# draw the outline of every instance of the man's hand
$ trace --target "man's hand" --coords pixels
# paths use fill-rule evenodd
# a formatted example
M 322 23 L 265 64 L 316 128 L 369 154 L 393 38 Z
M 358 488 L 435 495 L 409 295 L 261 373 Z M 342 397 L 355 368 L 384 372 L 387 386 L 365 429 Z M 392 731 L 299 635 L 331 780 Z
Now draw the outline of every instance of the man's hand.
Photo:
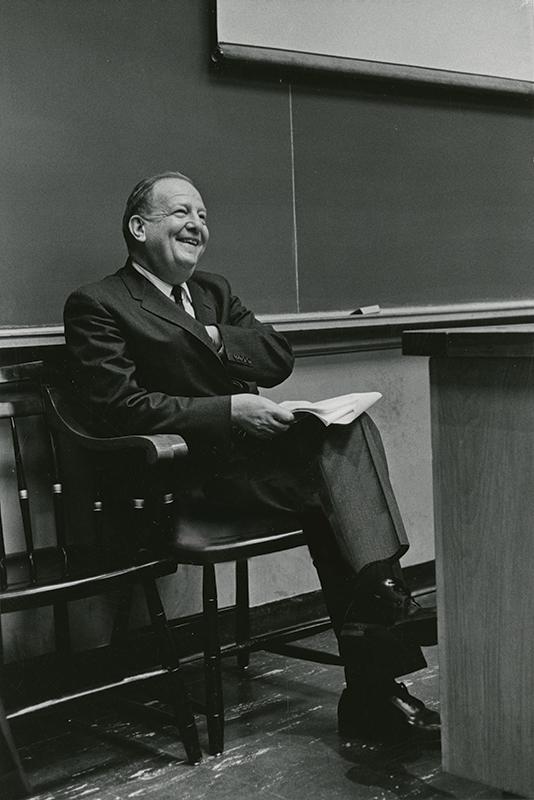
M 205 328 L 208 335 L 213 342 L 218 352 L 222 349 L 222 338 L 219 330 L 217 326 L 213 325 L 206 325 Z
M 260 438 L 271 438 L 288 430 L 290 426 L 295 420 L 293 413 L 288 411 L 266 398 L 253 394 L 237 394 L 231 396 L 231 418 L 233 423 L 237 425 L 248 434 Z

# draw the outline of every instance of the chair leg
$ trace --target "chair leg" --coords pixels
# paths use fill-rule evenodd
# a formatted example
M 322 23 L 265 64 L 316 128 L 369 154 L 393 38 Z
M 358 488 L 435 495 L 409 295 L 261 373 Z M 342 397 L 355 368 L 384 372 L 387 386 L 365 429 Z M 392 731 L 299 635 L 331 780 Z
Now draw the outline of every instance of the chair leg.
M 110 640 L 110 646 L 114 654 L 114 661 L 118 674 L 125 676 L 128 672 L 128 668 L 129 660 L 127 650 L 130 617 L 133 600 L 133 593 L 134 589 L 133 585 L 129 584 L 128 585 L 120 587 L 112 597 L 114 605 L 113 612 L 113 625 Z
M 177 651 L 167 620 L 155 580 L 145 580 L 143 584 L 148 610 L 159 644 L 162 664 L 168 672 L 171 702 L 173 706 L 179 730 L 189 763 L 198 764 L 202 758 L 195 721 L 189 696 L 180 672 L 179 659 Z
M 222 753 L 224 748 L 224 709 L 222 688 L 221 657 L 218 630 L 218 614 L 216 578 L 214 565 L 208 564 L 203 567 L 203 603 L 204 635 L 204 661 L 206 696 L 206 710 L 209 745 L 209 751 L 211 755 L 218 755 Z
M 3 672 L 4 658 L 4 647 L 2 627 L 2 618 L 0 614 L 0 798 L 20 798 L 30 796 L 31 788 L 23 769 L 15 744 L 2 700 L 2 694 L 4 690 Z
M 69 608 L 67 602 L 56 602 L 53 607 L 56 663 L 55 668 L 58 683 L 66 693 L 72 688 L 73 676 L 72 647 L 69 614 Z
M 250 636 L 249 595 L 249 583 L 248 560 L 236 561 L 236 571 L 235 575 L 236 581 L 236 643 L 240 644 L 249 640 Z M 237 658 L 237 662 L 238 666 L 244 669 L 249 666 L 250 656 L 250 648 L 243 648 L 238 651 Z
M 66 602 L 59 602 L 53 605 L 54 621 L 54 630 L 56 651 L 62 655 L 70 655 L 72 649 L 68 606 Z
M 6 800 L 11 799 L 26 797 L 31 794 L 31 788 L 22 767 L 11 732 L 2 701 L 0 700 L 0 796 Z
M 111 644 L 118 647 L 123 646 L 128 634 L 131 609 L 133 598 L 133 586 L 129 584 L 121 588 L 116 596 L 116 600 L 111 638 Z

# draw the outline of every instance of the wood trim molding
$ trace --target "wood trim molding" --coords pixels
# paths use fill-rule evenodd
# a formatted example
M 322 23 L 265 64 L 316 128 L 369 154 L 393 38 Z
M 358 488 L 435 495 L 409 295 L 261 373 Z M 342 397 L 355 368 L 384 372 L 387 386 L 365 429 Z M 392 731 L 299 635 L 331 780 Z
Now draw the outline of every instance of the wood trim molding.
M 297 357 L 307 357 L 376 350 L 400 349 L 402 334 L 407 330 L 480 325 L 513 324 L 534 322 L 534 301 L 509 301 L 497 303 L 481 303 L 433 306 L 422 306 L 389 308 L 372 315 L 357 314 L 350 311 L 320 312 L 293 314 L 258 315 L 261 320 L 272 324 L 289 339 Z M 57 354 L 64 345 L 63 325 L 52 325 L 4 328 L 0 328 L 0 365 L 25 361 L 37 360 Z
M 393 349 L 401 349 L 402 334 L 408 330 L 481 325 L 514 324 L 534 322 L 534 302 L 483 303 L 428 307 L 394 308 L 386 309 L 370 316 L 354 314 L 350 312 L 331 312 L 312 314 L 265 316 L 261 318 L 272 324 L 289 339 L 297 357 L 319 356 L 353 352 Z
M 403 336 L 403 354 L 408 355 L 424 356 L 432 358 L 492 358 L 509 358 L 515 361 L 520 358 L 534 358 L 534 323 L 523 325 L 510 325 L 465 327 L 415 331 L 407 331 Z

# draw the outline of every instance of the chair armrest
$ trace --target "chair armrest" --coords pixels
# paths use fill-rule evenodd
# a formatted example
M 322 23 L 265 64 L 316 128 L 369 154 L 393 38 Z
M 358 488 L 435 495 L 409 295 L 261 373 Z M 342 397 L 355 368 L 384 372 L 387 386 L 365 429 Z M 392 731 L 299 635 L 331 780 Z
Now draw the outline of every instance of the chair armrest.
M 131 435 L 111 437 L 105 437 L 95 436 L 88 432 L 74 417 L 69 402 L 58 388 L 46 385 L 43 389 L 43 401 L 45 414 L 49 424 L 55 430 L 59 431 L 83 448 L 95 452 L 109 452 L 118 453 L 131 450 L 144 454 L 148 464 L 154 464 L 168 462 L 186 457 L 189 451 L 185 440 L 178 434 Z
M 187 456 L 189 451 L 187 445 L 182 437 L 177 434 L 133 435 L 106 438 L 94 437 L 71 429 L 67 430 L 63 429 L 65 433 L 75 439 L 79 445 L 88 450 L 105 452 L 105 451 L 118 453 L 122 451 L 131 450 L 144 453 L 147 463 L 151 465 L 175 460 Z

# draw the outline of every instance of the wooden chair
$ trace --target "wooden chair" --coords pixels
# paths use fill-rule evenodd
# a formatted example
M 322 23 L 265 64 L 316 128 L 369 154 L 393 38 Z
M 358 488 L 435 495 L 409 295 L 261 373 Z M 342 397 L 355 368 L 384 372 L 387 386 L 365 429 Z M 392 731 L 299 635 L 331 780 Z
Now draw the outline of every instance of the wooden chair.
M 224 710 L 221 668 L 221 657 L 236 655 L 238 665 L 245 669 L 248 665 L 251 651 L 262 650 L 318 663 L 342 665 L 341 658 L 337 655 L 303 646 L 293 642 L 316 634 L 331 627 L 330 619 L 326 617 L 303 624 L 298 624 L 259 635 L 251 634 L 249 599 L 249 577 L 248 562 L 250 558 L 278 552 L 305 545 L 306 541 L 297 517 L 289 514 L 241 514 L 224 513 L 201 506 L 175 509 L 170 539 L 173 556 L 180 562 L 202 566 L 203 578 L 203 614 L 206 709 L 210 754 L 220 754 L 224 748 Z M 235 600 L 236 630 L 235 643 L 221 647 L 218 626 L 218 601 L 215 565 L 235 561 Z
M 165 676 L 176 722 L 190 764 L 198 763 L 201 757 L 196 728 L 189 698 L 180 673 L 177 652 L 168 627 L 155 579 L 176 572 L 176 559 L 154 557 L 146 548 L 152 522 L 147 519 L 141 498 L 135 496 L 119 521 L 132 547 L 123 550 L 122 564 L 107 567 L 103 531 L 103 519 L 105 512 L 105 470 L 100 456 L 105 455 L 107 460 L 127 453 L 130 464 L 133 456 L 142 464 L 163 463 L 174 456 L 175 445 L 162 436 L 130 437 L 103 440 L 79 437 L 77 441 L 95 461 L 94 466 L 97 471 L 96 492 L 93 506 L 94 540 L 90 546 L 80 546 L 66 520 L 60 437 L 62 425 L 54 414 L 48 413 L 49 427 L 44 423 L 42 398 L 39 388 L 43 370 L 41 361 L 0 368 L 0 418 L 13 447 L 13 458 L 22 524 L 22 542 L 9 546 L 0 522 L 0 622 L 5 613 L 52 605 L 54 616 L 58 670 L 63 673 L 71 655 L 71 635 L 69 623 L 69 602 L 109 592 L 127 597 L 135 584 L 142 586 L 152 626 L 160 648 L 161 667 L 139 675 L 121 675 L 120 680 L 70 693 L 64 690 L 59 696 L 28 706 L 5 710 L 0 697 L 0 796 L 17 797 L 28 793 L 30 788 L 19 759 L 9 725 L 10 719 L 73 699 L 77 699 L 158 675 Z M 42 546 L 31 508 L 31 486 L 27 479 L 27 460 L 39 449 L 32 437 L 31 447 L 24 446 L 29 434 L 27 425 L 37 426 L 49 450 L 45 468 L 48 474 L 55 521 L 55 541 Z M 3 663 L 0 645 L 0 671 Z
M 159 530 L 153 529 L 153 543 L 157 540 L 168 556 L 181 564 L 194 564 L 203 568 L 203 649 L 206 701 L 202 710 L 206 712 L 210 754 L 220 754 L 224 747 L 224 709 L 221 670 L 222 656 L 236 655 L 239 666 L 246 668 L 251 650 L 264 650 L 320 663 L 342 665 L 340 656 L 294 644 L 293 640 L 313 635 L 330 627 L 331 623 L 327 617 L 302 625 L 296 625 L 263 635 L 251 635 L 249 613 L 249 585 L 248 562 L 250 558 L 302 546 L 306 541 L 298 517 L 288 514 L 240 514 L 211 509 L 204 503 L 184 503 L 176 499 L 173 487 L 182 481 L 178 479 L 180 467 L 185 480 L 189 469 L 187 445 L 178 434 L 156 437 L 123 437 L 123 446 L 138 439 L 159 439 L 164 445 L 151 451 L 154 495 L 159 495 L 159 504 L 165 513 L 152 515 L 158 519 Z M 45 393 L 47 413 L 52 425 L 72 441 L 83 447 L 106 452 L 119 445 L 116 439 L 94 438 L 75 417 L 69 398 L 55 387 L 48 387 Z M 221 647 L 218 626 L 218 604 L 215 566 L 224 562 L 236 562 L 235 594 L 236 634 L 235 643 Z

